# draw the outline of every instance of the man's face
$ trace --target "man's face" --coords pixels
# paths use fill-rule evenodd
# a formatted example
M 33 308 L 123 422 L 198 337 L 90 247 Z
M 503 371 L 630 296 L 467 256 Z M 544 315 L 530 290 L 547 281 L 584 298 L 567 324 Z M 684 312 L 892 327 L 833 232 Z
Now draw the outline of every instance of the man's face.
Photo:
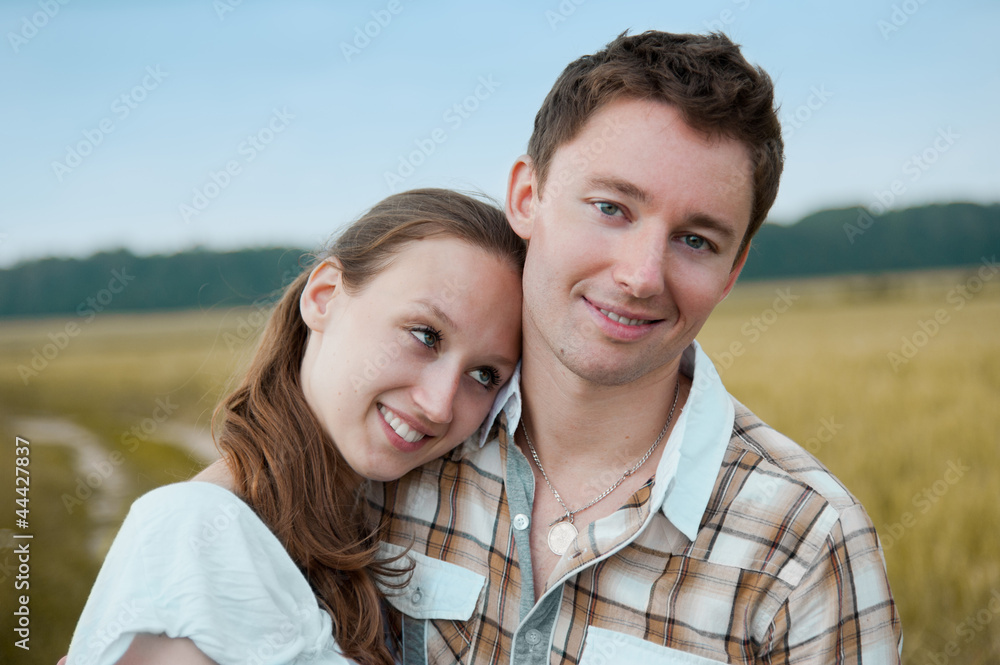
M 624 100 L 607 105 L 591 118 L 576 138 L 556 149 L 541 196 L 530 160 L 523 158 L 513 167 L 508 194 L 508 215 L 515 231 L 530 241 L 523 277 L 525 355 L 537 351 L 555 356 L 565 368 L 591 383 L 618 386 L 644 378 L 667 378 L 712 311 L 733 286 L 746 255 L 736 256 L 748 226 L 752 205 L 752 166 L 746 147 L 732 139 L 710 139 L 686 125 L 674 107 L 660 102 Z

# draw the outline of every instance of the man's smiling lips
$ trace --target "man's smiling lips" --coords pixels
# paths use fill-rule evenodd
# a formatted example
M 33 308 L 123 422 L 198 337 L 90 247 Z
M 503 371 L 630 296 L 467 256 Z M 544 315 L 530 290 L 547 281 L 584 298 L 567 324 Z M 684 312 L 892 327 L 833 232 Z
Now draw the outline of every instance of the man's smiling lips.
M 611 311 L 599 308 L 599 311 L 610 319 L 617 322 L 625 325 L 634 326 L 650 323 L 650 320 L 642 319 L 633 319 L 621 316 Z
M 614 308 L 592 302 L 584 297 L 584 301 L 605 332 L 617 338 L 624 339 L 634 339 L 643 336 L 664 319 L 652 318 L 647 314 L 636 312 L 631 312 L 615 307 Z

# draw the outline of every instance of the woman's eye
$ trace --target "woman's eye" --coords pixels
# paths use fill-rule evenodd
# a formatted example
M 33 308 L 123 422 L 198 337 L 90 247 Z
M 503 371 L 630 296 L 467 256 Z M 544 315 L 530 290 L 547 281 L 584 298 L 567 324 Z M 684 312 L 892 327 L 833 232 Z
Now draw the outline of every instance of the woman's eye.
M 495 369 L 488 368 L 481 368 L 468 372 L 472 378 L 486 387 L 490 387 L 497 384 L 499 381 L 499 376 Z
M 410 333 L 421 343 L 429 348 L 434 348 L 440 339 L 440 334 L 433 330 L 428 328 L 419 328 L 410 330 Z
M 616 216 L 621 213 L 621 208 L 615 204 L 607 202 L 597 202 L 596 205 L 600 212 L 608 216 Z
M 691 234 L 693 235 L 687 235 L 683 237 L 685 244 L 693 249 L 700 250 L 708 247 L 708 243 L 706 239 L 700 236 Z

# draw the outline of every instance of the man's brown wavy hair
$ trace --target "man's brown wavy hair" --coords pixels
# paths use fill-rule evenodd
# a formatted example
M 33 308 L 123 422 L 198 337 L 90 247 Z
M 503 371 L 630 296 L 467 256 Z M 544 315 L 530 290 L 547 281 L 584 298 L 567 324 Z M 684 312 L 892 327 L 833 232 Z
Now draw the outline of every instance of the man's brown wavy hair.
M 272 312 L 243 383 L 216 408 L 217 444 L 233 476 L 235 490 L 269 526 L 307 578 L 319 600 L 333 617 L 334 635 L 343 654 L 363 665 L 390 665 L 394 662 L 386 637 L 383 602 L 377 583 L 397 588 L 406 583 L 405 567 L 390 567 L 395 559 L 379 559 L 378 546 L 383 527 L 371 523 L 363 495 L 364 480 L 348 465 L 307 404 L 300 383 L 301 364 L 310 330 L 300 316 L 300 298 L 309 276 L 308 268 L 289 286 Z M 449 190 L 423 189 L 391 195 L 347 228 L 313 263 L 335 259 L 340 263 L 344 287 L 349 293 L 361 290 L 413 241 L 434 236 L 449 236 L 464 240 L 506 261 L 520 273 L 524 263 L 525 243 L 510 229 L 502 212 L 491 204 Z
M 623 33 L 598 53 L 581 57 L 567 66 L 547 96 L 536 116 L 528 151 L 537 177 L 540 197 L 554 153 L 562 145 L 573 140 L 596 112 L 612 102 L 628 99 L 660 101 L 677 108 L 688 125 L 713 137 L 719 136 L 737 140 L 748 148 L 753 164 L 753 205 L 748 228 L 740 247 L 740 254 L 761 226 L 776 197 L 783 164 L 783 146 L 780 125 L 774 106 L 774 89 L 771 79 L 764 70 L 748 63 L 737 46 L 723 34 L 695 35 L 648 31 L 637 35 Z

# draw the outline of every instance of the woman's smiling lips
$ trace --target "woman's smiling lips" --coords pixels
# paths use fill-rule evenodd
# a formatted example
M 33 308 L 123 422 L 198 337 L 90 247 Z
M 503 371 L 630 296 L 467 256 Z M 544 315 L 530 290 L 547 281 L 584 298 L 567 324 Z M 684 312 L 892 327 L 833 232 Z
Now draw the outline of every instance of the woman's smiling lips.
M 390 442 L 399 449 L 405 452 L 413 452 L 421 448 L 432 435 L 419 428 L 409 417 L 403 416 L 384 405 L 380 403 L 378 407 L 382 422 L 389 435 Z

